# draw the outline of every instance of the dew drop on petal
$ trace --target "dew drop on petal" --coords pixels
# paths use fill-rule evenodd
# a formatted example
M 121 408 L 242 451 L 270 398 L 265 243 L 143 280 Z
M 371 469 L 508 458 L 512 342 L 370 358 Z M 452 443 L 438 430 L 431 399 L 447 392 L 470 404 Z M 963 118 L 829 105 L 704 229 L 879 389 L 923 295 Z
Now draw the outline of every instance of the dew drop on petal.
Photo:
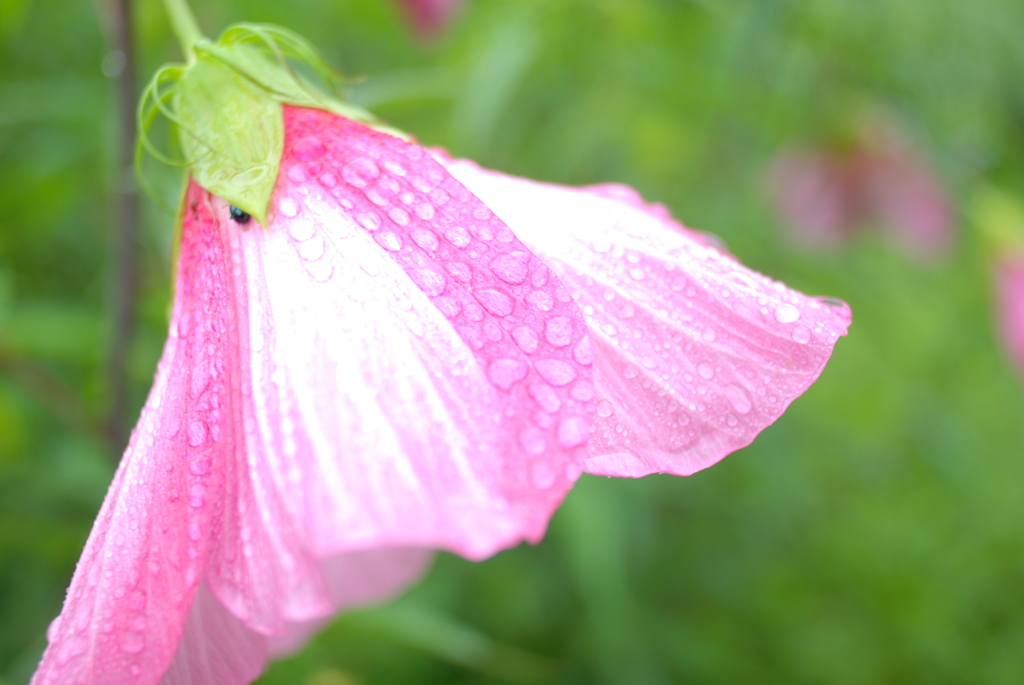
M 402 246 L 402 240 L 398 235 L 390 231 L 384 231 L 379 233 L 375 234 L 376 241 L 385 249 L 392 252 L 396 252 L 400 250 Z
M 527 326 L 519 326 L 512 330 L 511 334 L 518 347 L 526 354 L 533 354 L 537 350 L 539 343 L 539 336 L 535 330 Z
M 372 160 L 361 158 L 351 162 L 344 167 L 342 171 L 342 178 L 349 184 L 355 187 L 362 189 L 367 187 L 371 181 L 379 177 L 380 171 L 376 164 Z
M 127 632 L 122 640 L 121 647 L 126 653 L 137 654 L 143 651 L 145 647 L 145 639 L 144 635 L 136 632 Z
M 565 419 L 559 424 L 557 432 L 557 439 L 560 446 L 564 448 L 570 448 L 585 443 L 588 437 L 588 430 L 586 421 L 582 418 L 577 416 L 573 416 Z
M 529 386 L 528 390 L 530 394 L 545 411 L 551 414 L 556 413 L 561 407 L 561 401 L 556 391 L 548 385 L 541 383 L 536 383 Z
M 498 290 L 491 289 L 487 289 L 475 294 L 476 299 L 488 312 L 495 316 L 502 317 L 511 314 L 514 308 L 514 301 L 506 294 Z
M 188 427 L 187 434 L 188 443 L 194 447 L 198 447 L 206 442 L 208 435 L 208 426 L 202 421 L 197 420 L 192 422 Z
M 513 385 L 526 377 L 528 370 L 528 366 L 524 361 L 517 359 L 499 359 L 492 362 L 488 370 L 489 377 L 496 386 L 504 390 L 508 390 Z
M 536 290 L 525 297 L 527 303 L 542 311 L 550 311 L 554 304 L 553 297 L 545 291 L 541 290 Z
M 593 349 L 589 333 L 584 335 L 577 344 L 573 351 L 573 357 L 577 363 L 586 366 L 593 364 Z
M 793 305 L 788 303 L 784 303 L 775 308 L 775 319 L 781 323 L 792 323 L 799 319 L 800 313 L 798 309 Z
M 535 366 L 538 372 L 545 381 L 554 386 L 559 387 L 567 385 L 575 379 L 577 374 L 575 368 L 571 365 L 560 360 L 552 359 L 538 361 Z
M 698 374 L 705 379 L 711 379 L 714 374 L 714 370 L 711 364 L 707 362 L 703 362 L 698 365 L 697 370 Z
M 307 162 L 319 159 L 325 154 L 325 148 L 321 141 L 312 137 L 308 137 L 297 142 L 293 147 L 292 157 L 299 161 Z
M 446 280 L 443 275 L 431 270 L 425 269 L 412 270 L 408 273 L 415 284 L 426 294 L 431 297 L 435 297 L 442 294 L 446 287 Z
M 806 327 L 802 325 L 798 325 L 793 329 L 792 336 L 793 340 L 799 344 L 807 344 L 811 339 L 811 331 Z
M 496 277 L 509 284 L 519 284 L 524 282 L 528 274 L 527 265 L 529 257 L 526 253 L 520 252 L 510 252 L 512 253 L 502 254 L 491 261 L 490 268 Z
M 312 222 L 304 219 L 299 219 L 289 223 L 288 231 L 291 238 L 299 242 L 308 240 L 315 234 L 315 227 Z
M 610 402 L 606 400 L 599 400 L 596 405 L 595 410 L 598 416 L 604 418 L 610 417 L 614 412 L 614 405 Z
M 298 213 L 298 206 L 294 199 L 287 197 L 281 200 L 278 204 L 278 212 L 283 216 L 289 218 L 294 218 Z
M 371 232 L 379 229 L 381 225 L 381 217 L 374 212 L 366 212 L 357 216 L 357 221 L 362 227 Z
M 462 249 L 468 246 L 471 241 L 471 237 L 467 230 L 460 226 L 456 226 L 449 229 L 445 234 L 446 239 L 458 248 Z
M 556 475 L 550 464 L 546 462 L 536 462 L 531 467 L 531 480 L 534 486 L 539 489 L 546 490 L 553 486 L 555 481 Z M 529 452 L 533 454 L 539 454 L 544 451 L 541 448 L 541 452 Z
M 412 239 L 419 247 L 425 250 L 432 251 L 437 250 L 439 246 L 439 242 L 437 237 L 432 231 L 425 229 L 418 229 L 412 233 Z
M 319 260 L 325 253 L 326 246 L 322 238 L 306 241 L 300 245 L 298 250 L 302 259 L 309 262 Z
M 724 388 L 724 393 L 729 401 L 737 412 L 742 415 L 748 414 L 752 408 L 751 400 L 745 390 L 734 384 L 730 384 Z
M 572 321 L 569 317 L 555 317 L 546 321 L 545 328 L 545 338 L 553 347 L 564 347 L 570 344 L 572 341 L 573 328 Z

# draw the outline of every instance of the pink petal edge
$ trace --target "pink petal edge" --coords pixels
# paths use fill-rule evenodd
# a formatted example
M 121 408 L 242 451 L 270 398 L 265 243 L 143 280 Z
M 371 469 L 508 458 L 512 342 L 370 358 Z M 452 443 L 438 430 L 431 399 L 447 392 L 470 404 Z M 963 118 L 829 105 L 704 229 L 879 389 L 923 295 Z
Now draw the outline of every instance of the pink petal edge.
M 437 153 L 448 169 L 510 225 L 519 237 L 554 270 L 583 310 L 593 343 L 596 414 L 584 470 L 594 474 L 637 477 L 656 472 L 690 475 L 748 444 L 818 378 L 838 338 L 846 333 L 852 316 L 845 303 L 806 296 L 750 270 L 671 218 L 663 207 L 646 205 L 633 189 L 617 185 L 571 188 L 510 177 Z

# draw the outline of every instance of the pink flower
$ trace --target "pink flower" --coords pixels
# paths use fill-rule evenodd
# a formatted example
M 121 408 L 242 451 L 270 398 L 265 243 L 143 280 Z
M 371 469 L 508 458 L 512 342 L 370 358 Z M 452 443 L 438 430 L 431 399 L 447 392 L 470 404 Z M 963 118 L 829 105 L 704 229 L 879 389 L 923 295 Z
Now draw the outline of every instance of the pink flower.
M 192 181 L 186 195 L 170 335 L 147 404 L 84 551 L 33 683 L 235 684 L 253 681 L 269 657 L 294 649 L 336 610 L 392 596 L 420 576 L 436 548 L 481 560 L 520 541 L 540 542 L 550 517 L 582 472 L 635 477 L 654 472 L 692 474 L 748 443 L 816 379 L 851 318 L 845 304 L 804 296 L 749 270 L 621 185 L 573 189 L 509 177 L 443 155 L 323 110 L 285 106 L 283 155 L 265 229 Z
M 417 36 L 421 38 L 430 38 L 438 34 L 445 29 L 458 13 L 463 4 L 463 0 L 397 0 Z
M 845 244 L 860 227 L 872 225 L 881 229 L 910 254 L 922 258 L 932 258 L 946 252 L 952 239 L 953 219 L 950 201 L 933 171 L 923 156 L 902 139 L 892 126 L 875 121 L 872 126 L 863 126 L 853 146 L 790 149 L 780 154 L 769 170 L 771 193 L 778 212 L 798 243 L 823 248 L 832 248 Z
M 1024 376 L 1024 250 L 1003 254 L 996 263 L 994 276 L 995 280 L 999 329 L 1006 349 L 1019 372 Z

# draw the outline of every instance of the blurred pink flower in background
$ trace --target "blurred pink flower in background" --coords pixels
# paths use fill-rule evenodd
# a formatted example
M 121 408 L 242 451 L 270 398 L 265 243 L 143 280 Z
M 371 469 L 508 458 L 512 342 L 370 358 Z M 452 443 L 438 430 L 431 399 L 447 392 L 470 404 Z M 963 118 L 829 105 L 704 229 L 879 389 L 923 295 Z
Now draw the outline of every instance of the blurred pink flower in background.
M 463 6 L 463 0 L 396 0 L 405 13 L 407 20 L 418 37 L 425 39 L 431 38 L 442 32 L 453 20 Z
M 1020 373 L 1024 376 L 1024 250 L 1002 256 L 996 261 L 994 274 L 999 328 L 1005 348 Z
M 635 477 L 657 472 L 690 475 L 750 442 L 816 380 L 851 319 L 845 304 L 808 297 L 752 271 L 622 185 L 570 188 L 507 177 L 325 111 L 286 106 L 284 149 L 265 229 L 192 181 L 186 195 L 170 333 L 150 395 L 76 570 L 61 614 L 54 622 L 34 684 L 241 685 L 257 678 L 268 658 L 295 650 L 336 610 L 389 597 L 420 577 L 436 548 L 478 560 L 525 541 L 540 542 L 551 516 L 582 472 Z
M 769 169 L 769 189 L 775 207 L 797 244 L 829 249 L 845 245 L 859 229 L 872 226 L 883 232 L 913 256 L 924 259 L 934 258 L 946 252 L 952 240 L 954 218 L 950 201 L 926 156 L 912 147 L 893 125 L 879 119 L 873 119 L 860 127 L 854 143 L 839 146 L 794 147 L 779 154 Z

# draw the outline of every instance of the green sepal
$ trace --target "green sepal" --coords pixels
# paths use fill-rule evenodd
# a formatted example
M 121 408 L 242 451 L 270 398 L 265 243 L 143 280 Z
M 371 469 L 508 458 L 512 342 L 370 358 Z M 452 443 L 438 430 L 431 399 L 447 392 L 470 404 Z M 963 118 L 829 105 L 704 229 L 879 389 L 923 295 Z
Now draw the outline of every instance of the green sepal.
M 227 29 L 216 42 L 201 38 L 194 43 L 194 58 L 187 64 L 166 65 L 159 70 L 145 90 L 138 109 L 139 135 L 135 167 L 141 184 L 148 189 L 142 163 L 147 152 L 161 163 L 187 168 L 200 185 L 253 216 L 266 228 L 269 205 L 283 152 L 284 132 L 282 104 L 324 109 L 399 137 L 408 138 L 404 133 L 383 125 L 363 109 L 344 102 L 338 85 L 345 82 L 302 37 L 278 26 L 257 24 L 238 24 Z M 150 139 L 150 131 L 161 115 L 171 123 L 180 153 L 160 150 Z M 295 70 L 294 64 L 304 65 L 306 72 L 323 83 L 315 84 Z
M 182 75 L 175 90 L 174 105 L 177 118 L 179 143 L 196 181 L 206 189 L 255 217 L 265 228 L 268 208 L 280 164 L 284 139 L 282 104 L 269 91 L 224 62 L 210 55 L 202 55 Z

